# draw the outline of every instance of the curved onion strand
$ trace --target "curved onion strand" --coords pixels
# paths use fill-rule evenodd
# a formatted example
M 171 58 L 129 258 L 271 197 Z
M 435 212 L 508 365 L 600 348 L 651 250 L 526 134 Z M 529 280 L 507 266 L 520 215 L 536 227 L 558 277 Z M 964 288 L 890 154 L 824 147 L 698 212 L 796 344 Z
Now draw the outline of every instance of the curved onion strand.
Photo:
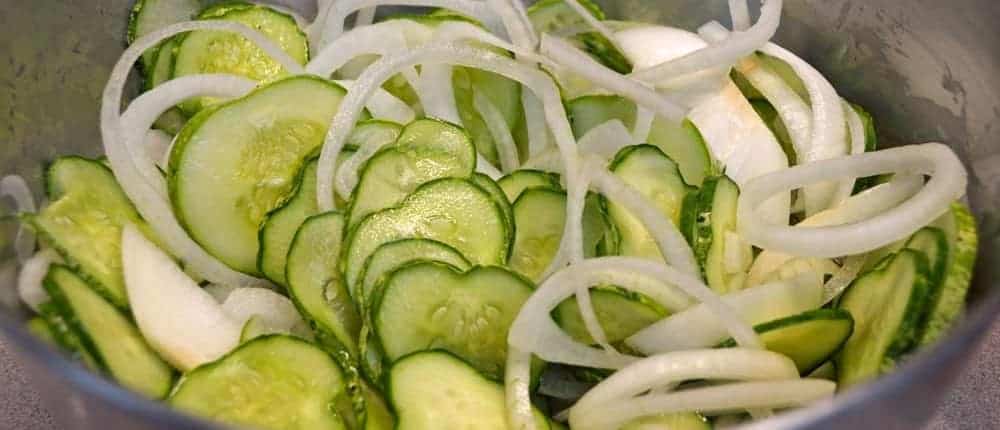
M 60 256 L 52 249 L 45 249 L 37 253 L 24 261 L 17 278 L 17 286 L 18 294 L 22 302 L 35 312 L 38 313 L 42 304 L 49 301 L 49 296 L 43 286 L 43 280 L 47 274 L 50 266 L 53 263 L 61 261 Z
M 759 247 L 800 256 L 831 258 L 864 253 L 903 239 L 930 223 L 947 211 L 951 203 L 966 194 L 967 174 L 961 162 L 951 149 L 941 143 L 926 143 L 820 161 L 787 169 L 755 178 L 745 185 L 739 199 L 737 217 L 740 231 L 747 241 Z M 817 227 L 792 227 L 769 224 L 762 220 L 757 210 L 761 203 L 770 196 L 819 182 L 878 175 L 887 173 L 929 175 L 931 180 L 916 195 L 892 209 L 866 220 L 846 225 Z
M 379 133 L 367 137 L 363 143 L 353 155 L 342 163 L 337 170 L 335 184 L 337 193 L 345 199 L 349 199 L 352 193 L 359 181 L 359 172 L 362 166 L 379 151 L 386 146 L 394 143 L 396 138 L 396 133 L 379 132 Z
M 488 97 L 485 93 L 473 87 L 473 103 L 475 110 L 479 113 L 492 137 L 497 150 L 502 171 L 505 173 L 510 173 L 519 167 L 520 163 L 516 145 L 510 129 L 502 113 Z
M 434 7 L 452 10 L 463 14 L 481 22 L 491 31 L 497 33 L 502 29 L 502 25 L 497 21 L 495 16 L 485 2 L 470 0 L 337 0 L 331 5 L 323 16 L 322 29 L 316 46 L 324 47 L 339 37 L 343 33 L 345 21 L 348 15 L 363 8 L 392 5 L 397 6 L 407 6 Z
M 751 25 L 751 19 L 747 0 L 729 0 L 729 8 L 734 31 L 745 31 L 749 29 Z
M 142 216 L 147 220 L 164 244 L 174 256 L 185 261 L 187 268 L 204 278 L 217 283 L 244 286 L 267 286 L 269 282 L 237 272 L 215 259 L 190 238 L 174 217 L 169 203 L 157 194 L 155 189 L 147 183 L 133 161 L 125 139 L 125 131 L 121 125 L 120 111 L 125 84 L 132 67 L 143 52 L 164 40 L 177 34 L 198 30 L 214 30 L 236 32 L 258 43 L 268 53 L 274 48 L 292 64 L 297 64 L 263 35 L 241 24 L 221 21 L 201 21 L 176 24 L 154 32 L 135 41 L 125 51 L 115 66 L 104 90 L 101 109 L 101 129 L 105 152 L 119 182 Z M 281 58 L 275 58 L 280 62 L 285 63 Z
M 857 111 L 846 100 L 842 100 L 842 103 L 848 128 L 849 154 L 854 155 L 860 154 L 866 152 L 866 145 L 867 141 L 865 127 L 861 118 Z M 833 198 L 833 202 L 841 202 L 849 198 L 853 192 L 856 184 L 856 178 L 850 178 L 839 182 L 838 186 Z
M 752 54 L 767 44 L 776 32 L 779 25 L 782 7 L 782 0 L 769 0 L 763 3 L 759 20 L 745 32 L 737 32 L 723 42 L 709 46 L 653 67 L 644 69 L 633 73 L 632 78 L 655 84 L 677 78 L 692 73 L 719 67 L 730 67 L 741 59 Z

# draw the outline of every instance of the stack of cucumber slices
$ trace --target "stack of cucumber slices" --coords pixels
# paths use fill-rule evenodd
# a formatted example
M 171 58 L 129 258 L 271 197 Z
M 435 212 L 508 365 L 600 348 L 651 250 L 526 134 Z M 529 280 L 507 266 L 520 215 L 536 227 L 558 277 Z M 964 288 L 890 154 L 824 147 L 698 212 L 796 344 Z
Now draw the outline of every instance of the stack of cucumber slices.
M 38 315 L 27 324 L 31 332 L 128 389 L 199 417 L 260 429 L 703 429 L 770 416 L 771 411 L 804 406 L 889 372 L 910 355 L 941 338 L 962 312 L 977 249 L 976 222 L 962 202 L 966 174 L 951 151 L 934 143 L 877 151 L 874 119 L 844 99 L 809 65 L 771 42 L 781 2 L 767 1 L 757 23 L 736 21 L 734 33 L 710 22 L 697 33 L 644 23 L 613 21 L 587 0 L 544 0 L 526 9 L 518 1 L 318 1 L 319 16 L 311 22 L 275 5 L 231 2 L 205 7 L 198 0 L 139 0 L 132 13 L 127 50 L 108 84 L 101 118 L 107 159 L 59 156 L 45 170 L 45 205 L 37 211 L 22 179 L 0 180 L 0 191 L 17 199 L 23 225 L 38 236 L 22 235 L 19 293 Z M 144 75 L 144 93 L 120 113 L 121 90 L 134 62 Z M 424 14 L 392 15 L 367 23 L 373 7 L 397 4 L 447 7 Z M 357 24 L 344 33 L 344 18 L 357 12 Z

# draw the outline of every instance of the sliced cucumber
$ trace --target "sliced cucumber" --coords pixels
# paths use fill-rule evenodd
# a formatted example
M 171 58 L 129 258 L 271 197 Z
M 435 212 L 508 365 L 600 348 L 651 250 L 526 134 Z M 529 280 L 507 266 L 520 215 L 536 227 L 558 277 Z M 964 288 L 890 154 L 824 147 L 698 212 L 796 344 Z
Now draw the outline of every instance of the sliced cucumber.
M 121 241 L 121 229 L 126 224 L 144 225 L 141 218 L 118 184 L 109 168 L 99 161 L 72 156 L 57 158 L 46 172 L 47 195 L 51 203 L 36 215 L 25 215 L 26 220 L 36 230 L 43 241 L 49 244 L 59 252 L 68 265 L 78 272 L 103 296 L 118 308 L 127 309 L 128 305 L 122 272 Z
M 476 173 L 469 177 L 470 181 L 487 191 L 501 211 L 507 224 L 508 232 L 508 241 L 513 243 L 515 239 L 516 227 L 513 211 L 512 202 L 507 197 L 504 191 L 500 187 L 498 183 L 485 174 L 480 173 Z
M 37 338 L 47 344 L 58 346 L 59 344 L 57 341 L 55 332 L 53 330 L 43 317 L 34 317 L 25 324 L 25 329 Z
M 509 265 L 512 269 L 534 281 L 538 281 L 551 263 L 557 252 L 564 232 L 567 195 L 562 190 L 545 187 L 524 189 L 514 204 L 514 219 L 517 226 Z M 618 246 L 617 231 L 610 223 L 600 206 L 599 196 L 589 194 L 584 209 L 584 252 L 587 257 L 610 254 Z
M 843 309 L 818 309 L 757 325 L 754 328 L 763 344 L 768 350 L 780 353 L 792 359 L 803 376 L 808 375 L 832 358 L 844 345 L 853 332 L 854 323 L 850 313 Z M 719 347 L 734 347 L 738 345 L 731 339 L 722 343 Z
M 252 42 L 240 35 L 231 32 L 209 31 L 202 30 L 188 33 L 183 37 L 177 49 L 173 72 L 173 77 L 210 73 L 221 73 L 238 75 L 262 82 L 269 82 L 286 76 L 288 71 Z M 237 22 L 248 26 L 264 34 L 300 64 L 305 64 L 309 57 L 307 37 L 298 26 L 293 17 L 265 6 L 259 6 L 246 3 L 227 3 L 204 10 L 198 18 L 204 20 L 221 20 Z M 215 102 L 207 98 L 198 98 L 181 104 L 180 108 L 189 114 L 195 113 Z
M 289 295 L 302 315 L 311 323 L 321 344 L 334 351 L 345 350 L 355 359 L 358 355 L 358 337 L 361 326 L 361 321 L 337 267 L 337 261 L 342 249 L 342 236 L 345 225 L 343 216 L 337 213 L 328 213 L 308 218 L 298 230 L 289 250 L 286 269 Z
M 560 182 L 559 176 L 552 173 L 535 170 L 517 170 L 505 176 L 498 181 L 498 184 L 505 194 L 510 202 L 515 202 L 524 190 L 537 187 L 546 188 L 550 188 L 558 190 L 562 188 Z
M 360 273 L 367 258 L 381 245 L 405 238 L 421 238 L 439 241 L 455 248 L 473 264 L 496 265 L 505 264 L 511 246 L 503 214 L 489 194 L 480 187 L 466 180 L 451 178 L 446 178 L 424 184 L 398 206 L 370 215 L 348 234 L 348 248 L 341 260 L 348 286 L 358 282 Z
M 44 320 L 54 338 L 56 345 L 74 359 L 83 363 L 87 369 L 98 371 L 101 370 L 96 360 L 83 345 L 82 341 L 75 331 L 67 324 L 66 319 L 61 313 L 60 307 L 51 301 L 40 304 L 39 313 L 40 317 Z
M 562 0 L 541 0 L 527 9 L 528 17 L 537 33 L 553 33 L 573 27 L 588 25 L 579 14 Z M 588 0 L 581 0 L 578 2 L 592 14 L 598 20 L 606 19 L 604 11 L 596 4 Z
M 398 241 L 387 243 L 379 247 L 368 259 L 361 274 L 361 283 L 351 291 L 366 323 L 362 328 L 359 347 L 363 360 L 363 369 L 372 381 L 381 381 L 382 373 L 382 359 L 384 355 L 377 341 L 372 338 L 371 316 L 374 298 L 380 295 L 379 289 L 386 277 L 399 268 L 420 261 L 436 261 L 448 264 L 463 271 L 470 269 L 471 265 L 460 252 L 448 245 L 431 240 L 421 239 L 403 239 Z
M 606 67 L 611 69 L 620 74 L 627 74 L 633 72 L 633 67 L 631 63 L 615 46 L 612 41 L 608 40 L 605 36 L 598 32 L 584 32 L 574 36 L 573 39 L 583 45 L 585 51 L 600 63 Z
M 619 343 L 640 330 L 665 317 L 666 313 L 652 302 L 647 299 L 635 296 L 616 289 L 604 288 L 590 290 L 591 300 L 598 319 L 605 331 L 609 343 Z M 553 312 L 554 318 L 569 335 L 580 342 L 590 344 L 594 343 L 579 312 L 579 308 L 575 298 L 570 298 L 559 305 Z
M 904 249 L 874 271 L 867 273 L 855 281 L 840 300 L 839 307 L 848 310 L 855 319 L 854 332 L 840 353 L 836 362 L 839 374 L 839 385 L 846 388 L 869 380 L 894 368 L 897 360 L 917 346 L 921 327 L 930 298 L 929 269 L 926 256 L 918 251 Z
M 397 414 L 397 430 L 487 429 L 508 429 L 507 413 L 503 386 L 478 373 L 475 368 L 455 356 L 443 351 L 432 351 L 412 354 L 396 362 L 389 371 L 388 398 Z M 536 428 L 543 430 L 549 429 L 546 418 L 535 408 Z
M 696 257 L 701 264 L 709 286 L 716 291 L 723 294 L 744 289 L 744 282 L 753 258 L 751 246 L 741 239 L 737 233 L 736 212 L 739 190 L 736 184 L 725 176 L 708 179 L 697 193 L 689 194 L 685 202 L 680 224 L 681 230 L 693 248 Z M 731 249 L 734 245 L 738 249 Z
M 928 258 L 929 280 L 935 295 L 941 285 L 947 269 L 947 264 L 950 258 L 949 251 L 948 239 L 945 232 L 941 229 L 934 227 L 926 227 L 916 232 L 907 241 L 903 247 L 921 252 Z
M 178 45 L 177 38 L 173 38 L 164 42 L 156 52 L 150 67 L 147 70 L 146 78 L 144 85 L 146 90 L 152 89 L 171 79 L 172 75 L 176 48 Z
M 147 344 L 138 329 L 127 316 L 91 289 L 86 282 L 65 266 L 53 265 L 44 281 L 44 286 L 70 329 L 79 340 L 81 345 L 95 361 L 98 367 L 124 386 L 152 398 L 161 398 L 167 395 L 173 381 L 173 371 Z
M 127 35 L 127 40 L 129 44 L 141 37 L 170 25 L 191 20 L 196 16 L 201 8 L 201 2 L 197 0 L 137 0 L 131 11 Z M 156 59 L 160 48 L 153 48 L 143 53 L 142 59 L 143 71 L 155 70 Z
M 424 239 L 403 239 L 398 241 L 387 243 L 379 247 L 366 261 L 360 277 L 361 281 L 352 291 L 352 296 L 356 297 L 355 301 L 362 304 L 366 311 L 371 304 L 370 299 L 375 296 L 376 286 L 383 281 L 385 277 L 397 269 L 419 260 L 427 260 L 445 263 L 463 271 L 470 269 L 471 265 L 459 251 L 449 245 L 436 241 Z
M 654 118 L 646 143 L 659 147 L 667 156 L 677 164 L 686 183 L 700 187 L 706 177 L 716 173 L 717 169 L 713 162 L 707 145 L 697 127 L 690 121 L 685 120 L 682 124 L 675 124 L 661 118 Z M 577 98 L 567 103 L 567 109 L 575 135 L 580 138 L 593 128 L 610 120 L 617 119 L 630 129 L 634 128 L 637 112 L 635 104 L 628 100 L 618 96 L 596 95 Z
M 675 225 L 679 225 L 682 205 L 687 195 L 695 190 L 687 185 L 681 176 L 676 164 L 657 147 L 650 145 L 638 145 L 624 148 L 619 152 L 611 163 L 609 169 L 624 182 L 651 201 L 660 212 Z M 623 207 L 614 203 L 614 196 L 609 197 L 608 211 L 620 235 L 622 255 L 647 258 L 662 261 L 662 256 L 656 243 L 643 224 Z
M 460 128 L 438 120 L 424 119 L 415 121 L 406 126 L 394 144 L 382 150 L 368 161 L 362 169 L 359 182 L 352 196 L 348 219 L 348 228 L 352 229 L 368 215 L 399 204 L 405 198 L 421 185 L 435 179 L 452 177 L 467 178 L 476 170 L 476 151 L 468 135 Z
M 474 142 L 476 150 L 488 161 L 494 165 L 499 165 L 499 154 L 496 141 L 474 103 L 474 92 L 481 92 L 490 100 L 503 116 L 509 130 L 514 130 L 523 119 L 523 109 L 521 101 L 521 85 L 517 82 L 487 71 L 476 69 L 457 67 L 453 69 L 452 82 L 459 115 L 465 128 Z M 498 54 L 507 56 L 507 52 L 494 50 Z
M 395 427 L 395 419 L 389 409 L 389 406 L 378 392 L 366 384 L 362 383 L 361 390 L 365 405 L 365 430 L 393 430 Z
M 714 427 L 705 417 L 697 413 L 675 413 L 677 414 L 656 415 L 648 416 L 636 419 L 624 425 L 620 430 L 710 430 Z
M 523 304 L 533 292 L 533 285 L 519 276 L 498 267 L 478 267 L 464 273 L 456 268 L 437 262 L 420 262 L 402 268 L 394 272 L 382 283 L 380 296 L 375 298 L 372 315 L 374 330 L 388 361 L 393 362 L 410 353 L 430 349 L 445 349 L 468 361 L 481 372 L 496 378 L 502 377 L 506 359 L 508 329 Z
M 282 286 L 287 286 L 287 281 L 285 277 L 287 255 L 292 241 L 301 224 L 309 217 L 319 213 L 316 197 L 316 184 L 318 159 L 310 160 L 298 175 L 295 194 L 284 205 L 268 214 L 261 226 L 259 236 L 260 249 L 258 255 L 258 268 L 268 279 Z M 354 153 L 350 150 L 345 150 L 339 156 L 338 165 Z
M 167 402 L 171 405 L 183 411 L 229 424 L 265 429 L 299 429 L 303 430 L 322 429 L 348 429 L 339 411 L 349 409 L 352 401 L 348 392 L 344 373 L 324 351 L 296 338 L 280 335 L 272 335 L 257 338 L 244 344 L 218 361 L 204 365 L 184 375 Z
M 210 253 L 231 267 L 245 273 L 257 275 L 258 231 L 267 214 L 287 201 L 297 185 L 295 180 L 307 157 L 320 146 L 345 90 L 333 83 L 316 77 L 298 76 L 269 84 L 238 100 L 214 107 L 194 117 L 177 137 L 171 153 L 168 181 L 171 199 L 178 218 L 192 237 Z
M 954 203 L 941 222 L 943 230 L 948 240 L 948 251 L 943 278 L 932 299 L 926 324 L 920 341 L 921 345 L 930 344 L 943 337 L 965 309 L 965 299 L 970 286 L 978 248 L 978 237 L 975 219 L 967 207 L 960 203 Z

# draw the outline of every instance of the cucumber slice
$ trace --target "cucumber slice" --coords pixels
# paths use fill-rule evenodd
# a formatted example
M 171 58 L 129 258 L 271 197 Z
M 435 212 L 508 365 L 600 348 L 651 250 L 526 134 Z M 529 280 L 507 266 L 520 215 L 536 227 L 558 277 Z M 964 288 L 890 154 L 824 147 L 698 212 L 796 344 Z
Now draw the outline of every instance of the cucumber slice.
M 737 231 L 736 212 L 739 190 L 736 184 L 727 177 L 722 176 L 708 179 L 700 190 L 696 193 L 689 194 L 685 201 L 680 224 L 681 230 L 691 245 L 710 287 L 721 294 L 737 291 L 744 288 L 744 282 L 753 259 L 752 247 L 739 238 Z
M 129 45 L 137 39 L 150 33 L 173 24 L 191 20 L 196 16 L 201 8 L 201 2 L 197 0 L 138 0 L 132 8 L 126 37 Z M 153 48 L 143 53 L 142 59 L 143 71 L 156 70 L 155 66 L 159 48 Z
M 633 71 L 633 67 L 631 63 L 615 46 L 612 42 L 599 32 L 585 32 L 573 36 L 574 41 L 583 46 L 585 52 L 606 67 L 611 69 L 620 74 L 628 74 Z
M 348 429 L 338 411 L 351 404 L 344 373 L 324 351 L 296 338 L 279 335 L 258 337 L 244 344 L 218 361 L 204 365 L 184 375 L 167 401 L 170 405 L 183 411 L 229 424 L 265 429 Z
M 929 271 L 929 280 L 932 290 L 936 293 L 942 282 L 947 268 L 947 264 L 949 260 L 949 252 L 948 239 L 945 232 L 941 229 L 934 227 L 926 227 L 916 232 L 907 240 L 904 246 L 906 248 L 922 252 L 927 258 Z
M 538 187 L 543 188 L 562 189 L 558 175 L 548 172 L 536 170 L 517 170 L 505 176 L 498 181 L 498 184 L 505 194 L 510 202 L 515 202 L 525 189 Z
M 397 430 L 485 429 L 507 429 L 507 413 L 503 386 L 478 373 L 476 369 L 457 357 L 442 351 L 431 351 L 412 354 L 396 362 L 389 371 L 388 398 L 398 416 Z M 534 408 L 537 429 L 545 430 L 549 428 L 546 418 Z
M 171 38 L 163 43 L 157 50 L 150 66 L 147 70 L 146 79 L 144 84 L 145 90 L 150 90 L 171 79 L 172 77 L 175 54 L 178 43 L 177 38 Z
M 537 33 L 556 33 L 569 27 L 586 26 L 587 24 L 579 14 L 562 0 L 544 0 L 537 2 L 527 9 L 528 17 Z M 580 4 L 585 8 L 598 20 L 606 19 L 604 11 L 596 4 L 588 0 L 579 0 Z
M 840 387 L 849 387 L 869 380 L 893 369 L 900 358 L 917 346 L 921 327 L 931 295 L 929 277 L 931 273 L 924 253 L 905 248 L 874 271 L 868 273 L 857 279 L 840 299 L 839 307 L 850 312 L 855 321 L 854 332 L 836 359 Z
M 99 161 L 70 156 L 57 158 L 46 171 L 46 183 L 48 198 L 52 202 L 37 214 L 24 215 L 25 219 L 36 231 L 44 242 L 56 249 L 67 263 L 71 267 L 94 286 L 95 290 L 117 307 L 127 309 L 129 305 L 125 291 L 121 259 L 121 229 L 126 224 L 144 225 L 139 215 L 120 187 L 109 168 Z
M 345 90 L 333 83 L 316 77 L 298 76 L 269 84 L 238 100 L 214 107 L 192 119 L 177 138 L 171 153 L 168 176 L 170 196 L 177 216 L 190 235 L 210 253 L 231 267 L 248 274 L 257 275 L 258 231 L 267 214 L 284 203 L 294 191 L 296 178 L 307 157 L 320 146 Z
M 508 227 L 508 241 L 513 243 L 515 239 L 516 227 L 513 211 L 512 203 L 507 197 L 504 191 L 499 187 L 498 183 L 488 176 L 481 173 L 475 173 L 470 177 L 470 181 L 484 189 L 492 198 L 503 214 Z
M 65 266 L 53 265 L 44 281 L 44 286 L 69 327 L 100 368 L 124 386 L 149 397 L 158 399 L 166 396 L 173 382 L 173 370 L 147 345 L 138 329 L 127 316 L 91 289 L 86 282 Z
M 261 226 L 259 233 L 260 248 L 257 259 L 258 269 L 271 281 L 283 286 L 287 286 L 287 281 L 285 276 L 287 255 L 292 241 L 301 224 L 309 217 L 319 213 L 316 197 L 316 185 L 318 160 L 314 159 L 307 162 L 305 166 L 298 175 L 295 194 L 281 207 L 268 214 Z M 354 151 L 346 150 L 339 154 L 338 165 L 352 155 Z
M 321 344 L 334 351 L 347 351 L 350 356 L 357 358 L 358 335 L 361 328 L 361 321 L 337 267 L 337 261 L 342 249 L 341 240 L 345 224 L 343 216 L 337 213 L 328 213 L 308 218 L 298 230 L 289 250 L 286 269 L 289 296 L 301 313 L 312 325 Z
M 665 312 L 649 300 L 614 289 L 591 289 L 591 301 L 598 319 L 605 331 L 609 343 L 618 343 L 666 316 Z M 559 305 L 554 311 L 553 317 L 566 332 L 577 341 L 589 344 L 594 343 L 579 312 L 579 308 L 575 298 L 570 298 Z
M 185 34 L 177 48 L 173 72 L 173 77 L 210 73 L 234 74 L 262 82 L 269 82 L 286 76 L 289 72 L 252 42 L 240 35 L 228 32 L 210 31 L 196 31 Z M 244 24 L 264 34 L 300 64 L 305 64 L 309 57 L 307 37 L 298 26 L 293 17 L 268 7 L 242 3 L 227 3 L 206 9 L 197 19 L 231 21 Z M 179 105 L 186 113 L 193 114 L 214 103 L 211 98 L 196 98 Z
M 398 204 L 422 184 L 441 178 L 468 178 L 476 170 L 476 151 L 468 135 L 460 128 L 444 122 L 430 119 L 416 120 L 406 126 L 394 144 L 382 150 L 370 159 L 362 169 L 358 185 L 353 193 L 348 218 L 348 228 L 352 229 L 368 215 Z
M 567 195 L 563 190 L 544 187 L 527 189 L 522 192 L 513 206 L 515 224 L 517 228 L 509 263 L 509 267 L 527 278 L 538 282 L 555 257 L 564 232 Z M 584 246 L 585 256 L 592 257 L 605 254 L 605 251 L 615 249 L 617 245 L 616 230 L 609 223 L 600 207 L 599 198 L 595 195 L 589 195 L 584 210 Z
M 696 190 L 686 184 L 681 176 L 676 164 L 657 147 L 650 145 L 636 145 L 622 149 L 610 164 L 609 170 L 642 195 L 649 199 L 660 212 L 675 225 L 679 225 L 682 205 L 687 195 Z M 622 255 L 640 257 L 662 261 L 663 258 L 655 241 L 643 224 L 623 207 L 614 203 L 614 196 L 609 197 L 608 211 L 620 235 Z
M 420 261 L 436 261 L 451 265 L 463 271 L 469 270 L 471 265 L 460 252 L 448 245 L 431 240 L 421 239 L 404 239 L 382 245 L 366 261 L 360 277 L 361 283 L 352 290 L 352 295 L 362 312 L 364 320 L 367 324 L 362 327 L 359 348 L 363 359 L 362 363 L 364 372 L 374 381 L 380 381 L 382 376 L 382 358 L 384 354 L 380 349 L 378 342 L 372 339 L 371 320 L 374 297 L 380 295 L 380 287 L 387 276 L 399 268 Z
M 759 335 L 761 341 L 767 349 L 784 355 L 792 359 L 803 376 L 808 375 L 828 361 L 841 349 L 853 332 L 854 322 L 850 313 L 843 309 L 818 309 L 757 325 L 753 328 Z M 720 347 L 734 347 L 738 345 L 732 338 L 720 344 Z
M 56 339 L 56 336 L 53 330 L 45 320 L 43 317 L 34 317 L 25 324 L 25 329 L 37 338 L 47 344 L 58 346 L 59 344 Z
M 100 367 L 95 359 L 83 345 L 81 339 L 74 330 L 70 328 L 62 314 L 60 307 L 51 301 L 39 305 L 39 312 L 40 318 L 44 320 L 50 331 L 57 346 L 75 360 L 82 362 L 87 369 L 99 371 Z
M 362 281 L 351 293 L 357 303 L 361 303 L 367 312 L 371 304 L 371 298 L 377 296 L 376 287 L 388 275 L 399 268 L 419 260 L 427 260 L 445 263 L 462 271 L 468 270 L 472 266 L 459 251 L 449 245 L 436 241 L 424 239 L 403 239 L 398 241 L 387 243 L 379 247 L 366 261 L 360 277 Z
M 361 390 L 365 405 L 365 430 L 393 430 L 395 427 L 395 419 L 389 409 L 389 406 L 378 392 L 364 383 L 362 383 Z
M 533 285 L 519 276 L 498 267 L 478 267 L 464 273 L 456 268 L 438 262 L 422 262 L 406 266 L 394 272 L 382 283 L 380 296 L 374 298 L 372 317 L 374 331 L 388 362 L 393 362 L 410 353 L 431 349 L 445 349 L 468 361 L 481 372 L 495 378 L 502 377 L 506 359 L 508 330 L 521 307 L 532 293 Z
M 462 123 L 475 145 L 475 149 L 488 161 L 494 165 L 499 165 L 499 153 L 493 136 L 474 104 L 474 92 L 482 92 L 502 114 L 505 122 L 510 130 L 514 130 L 523 119 L 523 109 L 521 101 L 521 85 L 517 82 L 487 71 L 476 69 L 457 67 L 453 69 L 452 81 L 458 113 Z M 495 53 L 506 56 L 510 56 L 507 52 L 493 49 L 489 49 Z
M 940 223 L 948 241 L 948 250 L 942 279 L 932 298 L 928 313 L 926 325 L 921 336 L 920 344 L 925 345 L 933 343 L 944 336 L 965 309 L 965 298 L 969 289 L 978 250 L 978 237 L 975 219 L 967 207 L 960 203 L 954 203 Z
M 696 126 L 690 121 L 686 120 L 680 124 L 675 124 L 661 118 L 655 118 L 653 122 L 646 142 L 659 148 L 672 160 L 676 163 L 686 183 L 695 186 L 701 186 L 706 177 L 716 173 L 717 169 L 711 157 L 707 144 Z M 623 97 L 603 95 L 591 95 L 577 98 L 567 103 L 567 109 L 574 133 L 578 138 L 583 136 L 593 128 L 610 120 L 619 119 L 629 130 L 635 127 L 637 112 L 635 104 Z
M 624 425 L 620 430 L 710 430 L 714 427 L 705 417 L 697 413 L 675 413 L 677 414 L 656 415 L 648 416 L 636 419 Z
M 452 246 L 459 251 L 473 264 L 496 265 L 505 264 L 511 245 L 502 212 L 488 193 L 478 186 L 466 180 L 451 178 L 446 178 L 424 184 L 398 206 L 370 215 L 348 234 L 348 248 L 341 260 L 348 286 L 358 282 L 360 273 L 367 258 L 381 245 L 404 238 L 419 238 L 435 240 Z

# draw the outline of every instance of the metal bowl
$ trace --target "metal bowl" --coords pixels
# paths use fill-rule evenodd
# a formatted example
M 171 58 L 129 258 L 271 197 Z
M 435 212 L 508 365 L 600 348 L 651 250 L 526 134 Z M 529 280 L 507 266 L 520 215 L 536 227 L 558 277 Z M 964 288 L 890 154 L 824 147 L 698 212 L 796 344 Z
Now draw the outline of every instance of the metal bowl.
M 980 223 L 982 243 L 967 315 L 945 340 L 913 357 L 898 371 L 871 384 L 850 391 L 831 401 L 756 424 L 762 428 L 916 428 L 926 421 L 970 357 L 1000 309 L 1000 289 L 996 288 L 996 271 L 1000 261 L 1000 97 L 1000 2 L 993 0 L 786 0 L 782 26 L 776 41 L 801 55 L 832 79 L 843 96 L 868 108 L 875 116 L 883 142 L 943 141 L 955 149 L 970 170 L 969 201 Z M 6 118 L 0 129 L 0 172 L 24 174 L 36 192 L 41 190 L 41 168 L 60 153 L 99 155 L 101 146 L 98 128 L 99 97 L 110 70 L 124 46 L 125 25 L 132 0 L 3 0 L 0 15 L 0 114 Z M 13 223 L 7 220 L 0 224 L 0 335 L 12 348 L 62 428 L 210 429 L 216 426 L 175 413 L 159 403 L 140 398 L 81 368 L 29 336 L 21 327 L 26 314 L 19 308 L 14 290 Z M 601 1 L 611 17 L 661 23 L 692 29 L 710 19 L 726 20 L 726 0 Z M 289 3 L 311 4 L 311 0 L 285 0 Z

